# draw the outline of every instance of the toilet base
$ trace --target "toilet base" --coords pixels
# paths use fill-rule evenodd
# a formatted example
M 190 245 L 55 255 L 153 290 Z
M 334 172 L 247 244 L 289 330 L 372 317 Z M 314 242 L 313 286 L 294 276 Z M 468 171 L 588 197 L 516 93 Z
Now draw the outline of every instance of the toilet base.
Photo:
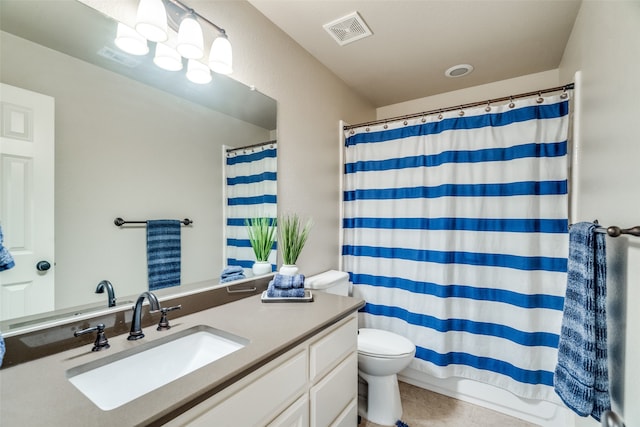
M 397 376 L 396 374 L 385 376 L 375 376 L 367 374 L 359 370 L 359 374 L 368 384 L 367 402 L 365 411 L 361 411 L 361 415 L 368 420 L 374 423 L 385 426 L 395 426 L 396 422 L 401 419 L 403 412 L 401 402 Z

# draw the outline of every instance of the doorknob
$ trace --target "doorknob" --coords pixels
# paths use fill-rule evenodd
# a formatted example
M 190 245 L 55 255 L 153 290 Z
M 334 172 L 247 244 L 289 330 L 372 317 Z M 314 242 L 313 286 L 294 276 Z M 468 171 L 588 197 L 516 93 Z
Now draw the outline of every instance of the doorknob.
M 46 271 L 50 269 L 51 265 L 48 261 L 44 261 L 43 259 L 43 261 L 39 261 L 36 265 L 36 269 L 39 271 Z

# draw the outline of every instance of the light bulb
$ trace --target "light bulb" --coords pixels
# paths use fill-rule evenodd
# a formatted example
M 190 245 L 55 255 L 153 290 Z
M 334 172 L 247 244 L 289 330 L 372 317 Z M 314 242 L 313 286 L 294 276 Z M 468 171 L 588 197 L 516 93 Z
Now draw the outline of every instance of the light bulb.
M 215 72 L 221 74 L 228 74 L 232 73 L 232 49 L 230 43 L 227 38 L 226 35 L 222 34 L 213 41 L 209 57 L 209 67 Z
M 199 61 L 192 59 L 191 58 L 188 62 L 186 75 L 188 79 L 194 83 L 199 84 L 207 84 L 212 80 L 211 73 L 210 69 L 204 64 Z
M 204 53 L 203 32 L 201 27 L 193 16 L 189 15 L 183 19 L 180 25 L 178 35 L 178 42 L 176 48 L 179 54 L 188 59 L 201 59 Z
M 118 23 L 117 28 L 117 35 L 115 41 L 116 46 L 124 51 L 133 55 L 146 55 L 149 51 L 147 40 L 132 28 L 122 23 Z
M 160 42 L 168 40 L 167 18 L 166 10 L 162 0 L 140 0 L 137 12 L 137 18 L 135 28 L 142 36 L 151 41 Z
M 153 60 L 156 65 L 161 68 L 170 71 L 178 71 L 183 68 L 182 59 L 181 57 L 175 49 L 163 43 L 157 43 L 155 53 L 154 60 Z

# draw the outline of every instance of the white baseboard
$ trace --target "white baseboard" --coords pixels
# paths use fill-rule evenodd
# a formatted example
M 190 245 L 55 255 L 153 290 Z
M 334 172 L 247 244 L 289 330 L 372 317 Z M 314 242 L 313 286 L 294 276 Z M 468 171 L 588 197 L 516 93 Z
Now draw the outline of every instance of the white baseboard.
M 408 368 L 398 374 L 399 380 L 421 388 L 429 390 L 521 419 L 534 424 L 545 427 L 575 427 L 575 416 L 568 409 L 550 402 L 520 398 L 505 390 L 472 380 L 461 378 L 450 378 L 442 379 L 433 377 L 416 370 Z

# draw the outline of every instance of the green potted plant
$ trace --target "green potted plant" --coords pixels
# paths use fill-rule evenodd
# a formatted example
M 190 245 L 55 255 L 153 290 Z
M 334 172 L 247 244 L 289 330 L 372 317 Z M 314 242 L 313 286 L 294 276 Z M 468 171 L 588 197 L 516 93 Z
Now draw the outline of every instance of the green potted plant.
M 280 270 L 280 274 L 293 275 L 297 273 L 298 269 L 296 265 L 297 260 L 307 240 L 312 224 L 310 219 L 303 225 L 300 217 L 296 214 L 283 215 L 279 220 L 279 248 L 281 252 L 283 260 L 283 265 Z
M 248 237 L 256 258 L 256 261 L 252 267 L 253 275 L 263 275 L 271 272 L 272 268 L 268 260 L 275 242 L 277 234 L 276 228 L 277 220 L 264 217 L 258 217 L 245 220 L 245 224 L 247 228 Z

